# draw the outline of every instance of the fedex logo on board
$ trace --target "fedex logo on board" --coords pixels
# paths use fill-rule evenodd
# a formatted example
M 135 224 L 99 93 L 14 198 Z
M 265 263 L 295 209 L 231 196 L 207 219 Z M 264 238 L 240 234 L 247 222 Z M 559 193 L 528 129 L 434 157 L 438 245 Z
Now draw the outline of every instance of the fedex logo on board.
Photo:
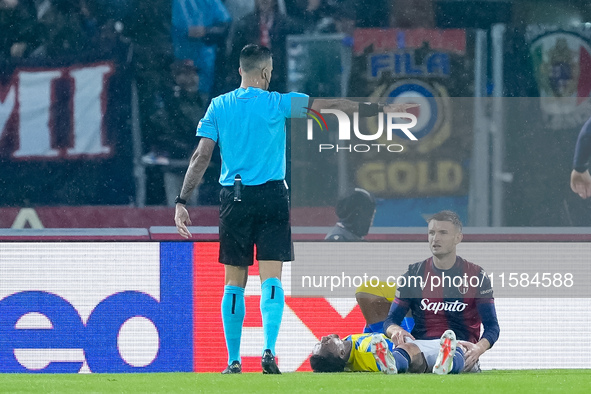
M 283 267 L 282 280 L 285 296 L 285 308 L 276 347 L 278 365 L 282 372 L 303 371 L 310 371 L 309 359 L 313 348 L 322 336 L 335 333 L 343 337 L 352 333 L 362 332 L 365 321 L 354 297 L 350 299 L 342 298 L 334 299 L 303 297 L 291 297 L 291 262 L 286 262 Z M 194 244 L 194 272 L 193 313 L 195 317 L 194 326 L 194 372 L 220 372 L 228 362 L 220 312 L 220 304 L 223 293 L 224 279 L 224 266 L 218 263 L 219 242 L 200 242 Z M 244 322 L 241 345 L 242 372 L 261 372 L 261 356 L 264 337 L 259 306 L 261 293 L 258 272 L 258 264 L 256 260 L 254 265 L 250 267 L 248 281 L 245 291 L 246 316 Z M 296 243 L 296 256 L 300 247 Z
M 218 242 L 118 243 L 0 243 L 0 335 L 0 373 L 30 372 L 53 373 L 98 372 L 156 372 L 177 371 L 220 372 L 227 361 L 220 311 L 224 279 L 224 267 L 217 262 L 219 246 Z M 354 299 L 292 298 L 290 287 L 290 263 L 286 263 L 283 272 L 286 305 L 277 346 L 279 365 L 283 372 L 310 370 L 308 361 L 313 346 L 321 336 L 332 333 L 343 336 L 362 330 L 365 321 Z M 262 324 L 258 307 L 260 300 L 260 286 L 256 264 L 251 269 L 246 300 L 247 308 L 242 345 L 243 371 L 259 371 L 263 339 Z
M 191 287 L 192 279 L 191 244 L 143 243 L 102 243 L 98 244 L 76 243 L 62 243 L 24 244 L 12 243 L 0 245 L 0 269 L 11 279 L 0 281 L 0 372 L 34 372 L 57 373 L 96 372 L 143 372 L 192 371 L 192 342 Z

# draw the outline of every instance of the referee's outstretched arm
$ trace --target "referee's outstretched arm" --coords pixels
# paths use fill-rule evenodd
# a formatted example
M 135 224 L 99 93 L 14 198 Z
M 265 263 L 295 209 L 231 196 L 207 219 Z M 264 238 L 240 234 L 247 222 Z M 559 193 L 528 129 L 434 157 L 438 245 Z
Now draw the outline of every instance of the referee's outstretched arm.
M 183 185 L 177 201 L 175 209 L 175 224 L 180 235 L 186 239 L 192 236 L 186 226 L 192 224 L 184 203 L 178 200 L 186 201 L 190 196 L 196 186 L 199 185 L 210 162 L 216 144 L 211 138 L 202 137 L 197 147 L 190 160 L 190 163 L 184 178 Z
M 383 105 L 375 103 L 368 103 L 358 102 L 342 98 L 336 99 L 314 99 L 312 103 L 312 109 L 318 111 L 322 109 L 335 109 L 340 110 L 349 115 L 351 115 L 357 111 L 361 117 L 377 116 L 379 112 L 406 112 L 407 109 L 420 106 L 416 103 L 400 104 L 393 104 Z

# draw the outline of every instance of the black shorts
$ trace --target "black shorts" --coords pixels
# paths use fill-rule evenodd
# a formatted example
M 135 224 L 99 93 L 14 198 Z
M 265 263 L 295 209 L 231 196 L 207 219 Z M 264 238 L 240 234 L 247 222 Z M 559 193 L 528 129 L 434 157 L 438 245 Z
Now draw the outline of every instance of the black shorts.
M 262 185 L 252 186 L 243 186 L 242 191 L 241 201 L 234 201 L 234 192 L 233 187 L 223 187 L 220 193 L 220 215 L 219 234 L 220 246 L 219 261 L 224 264 L 235 266 L 251 266 L 254 262 L 254 248 L 256 244 L 256 256 L 257 260 L 293 261 L 293 253 L 289 212 L 289 202 L 287 190 L 284 181 L 271 181 Z

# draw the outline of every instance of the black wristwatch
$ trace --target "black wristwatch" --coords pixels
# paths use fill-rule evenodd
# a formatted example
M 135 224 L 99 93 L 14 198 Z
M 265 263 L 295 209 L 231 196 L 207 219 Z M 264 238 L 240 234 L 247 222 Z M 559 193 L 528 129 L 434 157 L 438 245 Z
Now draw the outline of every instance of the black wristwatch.
M 174 204 L 180 203 L 184 205 L 188 204 L 187 203 L 187 201 L 183 199 L 180 198 L 180 194 L 179 196 L 178 194 L 174 201 L 176 203 Z

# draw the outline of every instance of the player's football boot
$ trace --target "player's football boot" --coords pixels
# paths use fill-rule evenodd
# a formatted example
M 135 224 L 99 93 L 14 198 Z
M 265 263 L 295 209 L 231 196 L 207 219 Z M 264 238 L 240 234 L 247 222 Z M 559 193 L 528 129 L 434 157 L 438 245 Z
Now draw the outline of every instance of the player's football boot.
M 438 356 L 432 372 L 436 374 L 443 375 L 448 374 L 451 370 L 453 366 L 453 359 L 456 352 L 457 342 L 455 334 L 452 330 L 447 330 L 442 334 L 440 341 L 440 348 Z
M 234 361 L 224 369 L 221 373 L 224 374 L 240 374 L 242 373 L 241 366 L 240 362 L 236 361 Z
M 372 336 L 370 344 L 370 350 L 374 357 L 379 368 L 382 373 L 387 374 L 397 374 L 397 370 L 395 361 L 394 357 L 389 349 L 388 344 L 386 340 L 381 334 L 377 334 Z
M 263 354 L 261 363 L 263 371 L 263 374 L 281 374 L 281 373 L 276 363 L 275 357 L 273 355 L 270 349 L 266 349 Z

